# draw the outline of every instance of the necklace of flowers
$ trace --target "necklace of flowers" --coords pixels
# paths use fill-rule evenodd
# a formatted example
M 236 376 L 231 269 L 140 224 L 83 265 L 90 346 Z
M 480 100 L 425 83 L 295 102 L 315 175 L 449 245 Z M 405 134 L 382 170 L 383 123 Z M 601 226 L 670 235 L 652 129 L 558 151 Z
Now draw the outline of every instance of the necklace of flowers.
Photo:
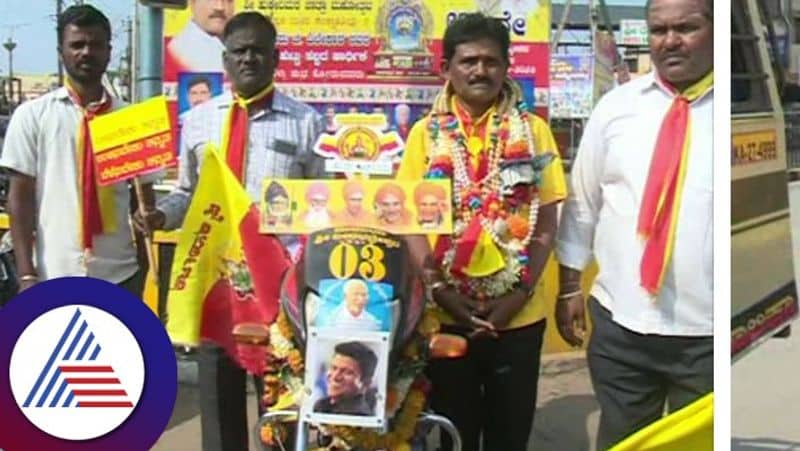
M 455 239 L 459 237 L 473 218 L 477 216 L 483 230 L 490 235 L 495 243 L 506 252 L 507 259 L 517 258 L 519 265 L 509 265 L 516 277 L 509 278 L 507 273 L 501 276 L 508 281 L 490 292 L 501 292 L 509 290 L 517 280 L 523 280 L 529 277 L 527 247 L 532 237 L 538 217 L 539 197 L 533 193 L 530 197 L 527 219 L 508 211 L 508 207 L 517 208 L 524 197 L 524 187 L 510 196 L 502 191 L 499 175 L 504 164 L 537 156 L 529 122 L 527 106 L 522 102 L 501 118 L 496 113 L 492 115 L 492 130 L 490 134 L 490 147 L 487 152 L 488 165 L 485 176 L 477 180 L 470 161 L 465 137 L 454 114 L 433 116 L 429 125 L 434 144 L 427 178 L 453 178 L 454 208 L 456 215 Z M 473 278 L 465 281 L 472 294 L 480 294 L 482 281 Z M 510 240 L 503 240 L 500 236 L 510 234 Z M 449 252 L 444 255 L 452 260 L 453 252 Z M 444 264 L 449 267 L 449 263 L 446 258 Z

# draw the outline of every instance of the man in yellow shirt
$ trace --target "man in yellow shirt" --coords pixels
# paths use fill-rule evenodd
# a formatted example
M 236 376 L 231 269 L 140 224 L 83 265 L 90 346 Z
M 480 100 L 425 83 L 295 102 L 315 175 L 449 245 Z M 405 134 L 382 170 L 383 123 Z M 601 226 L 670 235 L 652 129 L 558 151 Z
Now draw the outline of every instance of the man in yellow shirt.
M 565 177 L 553 136 L 545 121 L 527 111 L 519 86 L 508 78 L 510 34 L 500 21 L 478 14 L 466 14 L 453 21 L 444 34 L 442 72 L 447 82 L 428 115 L 413 125 L 397 179 L 448 178 L 453 182 L 454 235 L 427 240 L 419 235 L 408 239 L 412 257 L 426 284 L 429 296 L 435 301 L 446 331 L 463 335 L 469 339 L 468 354 L 461 358 L 430 362 L 428 374 L 434 384 L 431 399 L 434 410 L 452 419 L 462 436 L 465 451 L 478 451 L 482 434 L 484 450 L 524 451 L 527 447 L 535 409 L 545 313 L 541 290 L 535 289 L 552 247 L 557 225 L 557 205 L 566 195 Z M 451 443 L 443 436 L 443 449 L 450 449 Z

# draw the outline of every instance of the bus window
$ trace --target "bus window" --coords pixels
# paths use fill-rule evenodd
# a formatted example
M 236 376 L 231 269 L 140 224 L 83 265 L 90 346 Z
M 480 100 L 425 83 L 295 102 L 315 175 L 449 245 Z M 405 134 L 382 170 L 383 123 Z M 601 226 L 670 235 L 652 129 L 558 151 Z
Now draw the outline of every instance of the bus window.
M 734 0 L 732 7 L 732 19 L 731 30 L 732 34 L 731 49 L 731 66 L 732 80 L 731 91 L 732 95 L 731 102 L 732 113 L 770 112 L 771 108 L 767 86 L 768 76 L 764 70 L 760 61 L 757 45 L 760 37 L 753 31 L 746 0 Z

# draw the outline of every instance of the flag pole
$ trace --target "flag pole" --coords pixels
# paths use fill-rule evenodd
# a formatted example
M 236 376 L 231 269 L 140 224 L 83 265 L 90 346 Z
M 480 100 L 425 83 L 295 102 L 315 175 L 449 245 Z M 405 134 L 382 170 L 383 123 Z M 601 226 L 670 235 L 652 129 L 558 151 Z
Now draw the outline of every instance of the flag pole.
M 155 286 L 157 287 L 159 283 L 158 280 L 158 268 L 153 247 L 152 236 L 152 232 L 147 224 L 145 222 L 143 234 L 145 243 L 147 257 L 150 269 L 153 275 L 152 279 Z M 146 206 L 142 186 L 138 176 L 134 180 L 134 186 L 139 207 L 145 214 L 144 207 Z

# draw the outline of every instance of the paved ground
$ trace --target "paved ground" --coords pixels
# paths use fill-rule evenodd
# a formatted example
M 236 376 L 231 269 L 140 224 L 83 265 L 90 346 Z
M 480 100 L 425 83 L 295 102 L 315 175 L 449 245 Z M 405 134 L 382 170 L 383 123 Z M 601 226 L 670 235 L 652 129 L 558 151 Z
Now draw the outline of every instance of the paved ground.
M 800 320 L 792 325 L 792 335 L 787 339 L 771 339 L 733 365 L 731 375 L 732 396 L 731 411 L 732 451 L 800 451 L 800 349 Z
M 534 430 L 529 450 L 544 451 L 556 450 L 587 451 L 594 449 L 594 438 L 599 416 L 598 406 L 594 399 L 584 358 L 582 353 L 572 353 L 545 357 L 540 378 L 538 408 L 534 425 Z M 198 391 L 193 383 L 181 383 L 175 410 L 167 430 L 154 447 L 153 451 L 200 451 L 200 420 L 198 406 Z M 182 378 L 191 382 L 193 369 L 190 365 L 185 364 L 181 372 Z M 250 405 L 251 409 L 250 415 L 251 421 L 255 421 L 254 397 L 251 393 Z M 251 450 L 259 449 L 251 444 Z

